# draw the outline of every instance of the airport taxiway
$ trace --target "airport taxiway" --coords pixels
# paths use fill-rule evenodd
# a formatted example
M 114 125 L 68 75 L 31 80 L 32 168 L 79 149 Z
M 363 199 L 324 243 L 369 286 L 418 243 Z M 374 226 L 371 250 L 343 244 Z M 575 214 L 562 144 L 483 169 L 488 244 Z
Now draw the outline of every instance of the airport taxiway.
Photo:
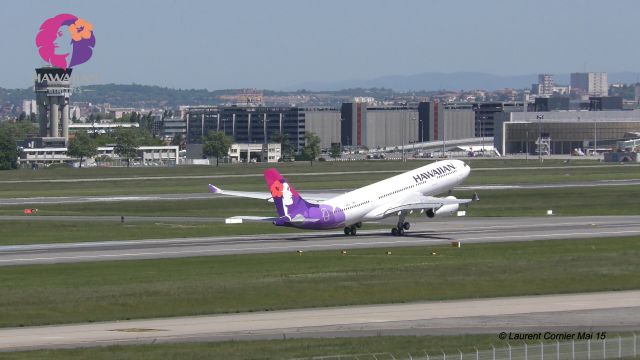
M 408 219 L 412 224 L 411 230 L 403 237 L 391 236 L 386 228 L 367 230 L 367 223 L 357 236 L 345 236 L 341 230 L 314 232 L 304 232 L 281 234 L 163 239 L 24 245 L 0 246 L 0 266 L 118 260 L 165 258 L 238 254 L 351 249 L 364 248 L 389 248 L 405 246 L 423 246 L 448 244 L 452 241 L 459 241 L 463 244 L 478 243 L 607 237 L 640 235 L 640 216 L 614 216 L 560 217 L 549 216 L 545 217 L 491 218 L 445 218 L 427 219 L 423 217 L 413 217 Z M 396 219 L 386 219 L 389 225 Z M 227 226 L 242 226 L 240 223 Z
M 464 300 L 307 309 L 206 316 L 198 316 L 126 321 L 0 329 L 0 351 L 8 351 L 47 348 L 98 346 L 111 344 L 150 343 L 180 341 L 208 341 L 318 337 L 357 336 L 367 335 L 496 333 L 496 340 L 500 331 L 548 331 L 566 332 L 589 331 L 632 331 L 640 328 L 640 291 L 621 291 L 578 294 L 547 295 Z

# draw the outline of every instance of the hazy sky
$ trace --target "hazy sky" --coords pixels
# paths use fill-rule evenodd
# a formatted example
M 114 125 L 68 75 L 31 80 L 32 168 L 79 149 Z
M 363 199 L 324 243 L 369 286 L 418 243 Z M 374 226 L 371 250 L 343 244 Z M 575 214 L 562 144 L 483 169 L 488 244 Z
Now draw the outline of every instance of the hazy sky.
M 0 58 L 2 87 L 26 87 L 32 84 L 33 68 L 44 64 L 38 55 L 34 39 L 42 20 L 67 11 L 94 24 L 96 44 L 92 60 L 73 69 L 74 73 L 90 83 L 134 83 L 174 87 L 219 89 L 251 87 L 277 89 L 308 81 L 335 81 L 432 72 L 477 71 L 502 75 L 538 73 L 566 73 L 576 71 L 639 71 L 640 47 L 635 42 L 639 27 L 640 1 L 483 0 L 399 1 L 300 0 L 210 1 L 135 0 L 113 1 L 12 0 L 2 2 L 0 20 L 3 48 Z

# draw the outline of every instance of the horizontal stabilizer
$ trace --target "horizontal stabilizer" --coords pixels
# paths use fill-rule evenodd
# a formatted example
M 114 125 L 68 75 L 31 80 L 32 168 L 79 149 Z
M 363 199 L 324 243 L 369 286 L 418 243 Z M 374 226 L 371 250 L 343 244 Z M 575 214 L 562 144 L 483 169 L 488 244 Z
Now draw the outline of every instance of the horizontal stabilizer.
M 272 222 L 278 218 L 276 217 L 270 217 L 250 216 L 232 216 L 234 217 L 227 218 L 225 221 L 229 220 L 233 222 L 227 222 L 230 223 L 236 223 L 232 221 L 238 221 L 239 219 L 239 223 L 242 223 L 242 221 L 249 221 L 268 222 Z

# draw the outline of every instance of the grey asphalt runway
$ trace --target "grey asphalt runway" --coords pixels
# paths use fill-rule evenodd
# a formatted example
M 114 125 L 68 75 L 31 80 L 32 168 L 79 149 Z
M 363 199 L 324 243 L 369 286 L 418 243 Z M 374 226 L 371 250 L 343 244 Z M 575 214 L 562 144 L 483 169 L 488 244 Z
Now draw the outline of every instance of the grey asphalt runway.
M 4 198 L 0 198 L 0 206 L 15 205 L 58 204 L 97 202 L 147 201 L 170 200 L 174 201 L 178 200 L 211 199 L 230 197 L 225 195 L 217 195 L 203 191 L 202 193 L 168 194 L 148 194 L 105 196 L 80 196 L 46 197 Z M 536 189 L 557 188 L 580 188 L 599 187 L 622 186 L 640 186 L 640 179 L 630 179 L 628 180 L 604 180 L 585 182 L 574 182 L 547 184 L 509 184 L 466 185 L 457 187 L 453 190 L 498 190 Z M 338 195 L 352 189 L 330 189 L 326 190 L 312 190 L 302 192 L 302 195 L 324 194 L 328 193 Z
M 44 348 L 97 346 L 110 344 L 151 343 L 177 341 L 217 341 L 233 339 L 240 340 L 274 338 L 355 336 L 379 334 L 434 334 L 495 333 L 497 338 L 500 331 L 550 331 L 559 332 L 582 331 L 628 331 L 640 328 L 640 291 L 513 297 L 399 304 L 342 307 L 206 316 L 182 317 L 83 324 L 0 329 L 0 350 L 8 351 Z
M 345 236 L 341 230 L 336 231 L 283 234 L 140 240 L 29 245 L 0 246 L 0 266 L 136 259 L 167 258 L 237 254 L 351 249 L 362 248 L 390 248 L 404 246 L 448 245 L 451 241 L 459 241 L 463 244 L 476 243 L 605 237 L 640 235 L 640 216 L 548 217 L 499 218 L 443 218 L 439 219 L 411 218 L 412 228 L 405 237 L 390 236 L 387 229 L 366 230 L 366 226 L 355 236 Z M 394 219 L 387 219 L 391 228 Z M 241 223 L 227 226 L 242 226 Z

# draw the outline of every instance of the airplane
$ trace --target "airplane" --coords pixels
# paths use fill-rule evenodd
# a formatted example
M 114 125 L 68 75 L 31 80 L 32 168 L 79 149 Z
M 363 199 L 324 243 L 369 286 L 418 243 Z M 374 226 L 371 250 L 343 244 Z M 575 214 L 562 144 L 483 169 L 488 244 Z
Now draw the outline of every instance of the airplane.
M 363 222 L 376 221 L 393 216 L 398 216 L 397 225 L 390 230 L 393 236 L 402 236 L 410 227 L 410 223 L 406 221 L 406 216 L 416 210 L 430 218 L 437 216 L 447 216 L 457 212 L 460 205 L 479 200 L 476 193 L 472 199 L 458 199 L 454 196 L 438 197 L 433 196 L 446 192 L 451 192 L 454 187 L 464 181 L 470 173 L 471 169 L 465 162 L 458 160 L 445 160 L 432 163 L 418 168 L 340 195 L 332 194 L 316 194 L 303 198 L 285 178 L 274 168 L 264 170 L 264 178 L 269 189 L 269 193 L 223 190 L 211 184 L 207 185 L 211 192 L 215 194 L 266 200 L 274 203 L 277 211 L 278 217 L 242 216 L 235 216 L 231 219 L 272 222 L 275 226 L 283 226 L 314 230 L 344 228 L 344 235 L 355 235 Z

